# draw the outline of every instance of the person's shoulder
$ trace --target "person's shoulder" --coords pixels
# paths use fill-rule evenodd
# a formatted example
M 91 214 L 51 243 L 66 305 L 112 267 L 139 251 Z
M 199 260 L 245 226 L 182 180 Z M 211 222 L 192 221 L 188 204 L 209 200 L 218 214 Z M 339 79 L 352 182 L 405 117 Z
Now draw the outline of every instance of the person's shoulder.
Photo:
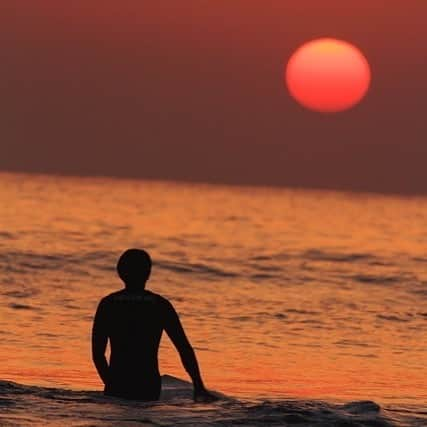
M 172 305 L 169 300 L 161 295 L 150 291 L 146 291 L 147 294 L 147 298 L 151 298 L 155 301 L 161 306 L 165 308 L 168 308 L 172 306 Z
M 121 297 L 122 294 L 123 296 L 123 290 L 119 290 L 111 293 L 103 297 L 100 301 L 100 305 L 107 305 L 112 302 L 116 300 Z
M 145 297 L 148 299 L 150 299 L 159 303 L 162 303 L 168 300 L 165 298 L 159 294 L 153 292 L 148 290 L 145 290 Z

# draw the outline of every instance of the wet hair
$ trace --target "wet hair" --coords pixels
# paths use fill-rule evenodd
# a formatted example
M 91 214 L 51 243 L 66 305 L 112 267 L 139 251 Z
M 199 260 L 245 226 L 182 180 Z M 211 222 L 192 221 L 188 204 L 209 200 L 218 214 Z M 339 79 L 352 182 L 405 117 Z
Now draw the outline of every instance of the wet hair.
M 151 271 L 152 263 L 150 255 L 145 250 L 137 249 L 127 249 L 120 257 L 117 264 L 117 271 L 120 278 L 122 279 L 126 286 L 139 286 L 144 287 L 145 283 L 149 278 Z

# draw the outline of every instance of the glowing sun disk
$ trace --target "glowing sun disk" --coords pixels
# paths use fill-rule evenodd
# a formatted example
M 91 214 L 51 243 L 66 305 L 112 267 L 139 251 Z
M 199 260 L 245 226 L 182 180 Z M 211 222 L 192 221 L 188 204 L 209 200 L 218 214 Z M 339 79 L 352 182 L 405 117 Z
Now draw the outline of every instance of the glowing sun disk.
M 292 56 L 287 64 L 285 77 L 287 86 L 290 93 L 301 105 L 313 110 L 323 112 L 336 112 L 348 109 L 359 103 L 365 96 L 369 88 L 371 80 L 371 71 L 367 60 L 359 49 L 347 42 L 329 38 L 324 38 L 311 41 L 300 47 Z

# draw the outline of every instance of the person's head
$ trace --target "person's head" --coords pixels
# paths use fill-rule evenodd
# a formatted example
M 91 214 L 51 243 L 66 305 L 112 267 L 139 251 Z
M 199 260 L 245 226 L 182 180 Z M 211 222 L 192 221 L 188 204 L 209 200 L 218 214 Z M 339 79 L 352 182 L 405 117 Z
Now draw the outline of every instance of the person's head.
M 120 257 L 117 264 L 117 271 L 119 276 L 125 284 L 125 288 L 144 288 L 146 282 L 149 278 L 151 271 L 152 262 L 150 256 L 146 251 L 139 249 L 127 249 Z

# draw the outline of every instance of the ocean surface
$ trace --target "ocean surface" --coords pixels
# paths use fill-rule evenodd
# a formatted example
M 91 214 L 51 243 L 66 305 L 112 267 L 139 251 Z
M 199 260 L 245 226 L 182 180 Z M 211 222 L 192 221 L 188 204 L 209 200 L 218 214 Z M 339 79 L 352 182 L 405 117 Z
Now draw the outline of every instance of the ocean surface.
M 427 199 L 317 191 L 233 187 L 97 178 L 78 178 L 0 173 L 0 426 L 141 426 L 145 425 L 244 426 L 427 426 Z M 153 274 L 146 288 L 166 296 L 175 306 L 198 356 L 206 386 L 227 396 L 217 403 L 205 405 L 191 403 L 191 384 L 168 337 L 162 339 L 160 361 L 164 390 L 161 402 L 147 404 L 105 397 L 91 360 L 90 337 L 93 315 L 100 298 L 123 287 L 115 272 L 117 257 L 128 247 L 146 248 L 154 258 Z

